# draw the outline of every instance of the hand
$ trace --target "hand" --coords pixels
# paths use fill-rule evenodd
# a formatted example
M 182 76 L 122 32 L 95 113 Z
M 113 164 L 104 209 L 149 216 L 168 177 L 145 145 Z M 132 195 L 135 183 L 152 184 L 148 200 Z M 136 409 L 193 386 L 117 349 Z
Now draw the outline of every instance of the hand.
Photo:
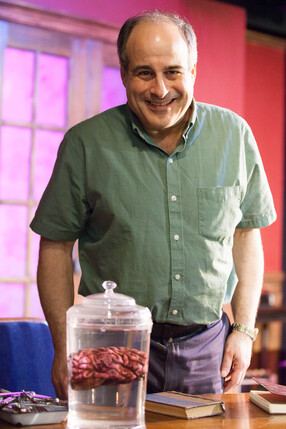
M 228 337 L 226 341 L 224 351 L 224 355 L 221 367 L 221 376 L 225 378 L 224 393 L 225 393 L 242 382 L 245 376 L 246 371 L 250 365 L 252 350 L 252 341 L 250 337 L 243 333 L 237 331 L 233 331 Z
M 55 390 L 56 394 L 59 399 L 66 400 L 68 397 L 68 382 L 67 363 L 66 350 L 65 349 L 58 351 L 55 350 L 54 360 L 52 370 L 52 380 Z

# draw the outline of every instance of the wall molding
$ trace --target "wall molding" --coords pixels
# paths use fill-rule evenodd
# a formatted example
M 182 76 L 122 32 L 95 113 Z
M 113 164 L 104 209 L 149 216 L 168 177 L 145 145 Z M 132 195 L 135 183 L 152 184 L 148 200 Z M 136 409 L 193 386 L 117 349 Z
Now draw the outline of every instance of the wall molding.
M 246 33 L 246 38 L 247 42 L 249 42 L 271 47 L 276 49 L 285 50 L 286 48 L 286 39 L 280 37 L 258 32 L 251 30 L 247 30 Z
M 44 9 L 24 4 L 19 2 L 13 3 L 9 3 L 4 1 L 0 1 L 0 19 L 11 22 L 59 32 L 80 37 L 93 39 L 115 45 L 120 27 L 106 23 L 97 22 L 95 21 L 68 15 L 58 12 L 51 11 Z

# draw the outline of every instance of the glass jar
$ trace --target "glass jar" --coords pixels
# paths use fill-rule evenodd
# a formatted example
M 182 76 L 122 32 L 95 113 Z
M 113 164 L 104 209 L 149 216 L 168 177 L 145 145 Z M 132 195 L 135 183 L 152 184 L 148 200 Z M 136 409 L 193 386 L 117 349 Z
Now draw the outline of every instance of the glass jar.
M 69 406 L 68 427 L 73 429 L 104 428 L 145 428 L 145 421 L 144 410 L 149 353 L 150 337 L 152 325 L 151 313 L 147 308 L 137 305 L 133 298 L 120 294 L 114 293 L 115 283 L 110 280 L 103 283 L 104 293 L 91 295 L 85 298 L 81 304 L 71 307 L 67 312 L 67 348 L 69 391 Z

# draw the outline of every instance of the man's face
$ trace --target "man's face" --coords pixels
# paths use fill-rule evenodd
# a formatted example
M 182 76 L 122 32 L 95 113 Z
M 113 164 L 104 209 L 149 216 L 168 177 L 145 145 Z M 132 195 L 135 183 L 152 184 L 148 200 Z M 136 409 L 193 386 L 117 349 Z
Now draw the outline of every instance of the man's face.
M 126 88 L 128 105 L 137 116 L 149 136 L 157 135 L 179 125 L 185 118 L 193 97 L 193 93 L 196 71 L 195 65 L 191 65 L 189 51 L 184 37 L 179 30 L 173 23 L 165 22 L 157 23 L 146 21 L 140 23 L 133 29 L 127 42 L 126 50 L 129 62 L 127 71 L 121 70 L 123 83 Z

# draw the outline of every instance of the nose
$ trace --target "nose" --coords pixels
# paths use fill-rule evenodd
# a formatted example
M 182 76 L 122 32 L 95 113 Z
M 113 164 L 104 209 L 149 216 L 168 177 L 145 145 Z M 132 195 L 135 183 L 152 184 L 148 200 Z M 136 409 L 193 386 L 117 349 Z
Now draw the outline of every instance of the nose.
M 163 98 L 167 95 L 168 91 L 164 78 L 160 76 L 156 76 L 152 81 L 152 85 L 150 91 L 151 94 L 159 98 Z

